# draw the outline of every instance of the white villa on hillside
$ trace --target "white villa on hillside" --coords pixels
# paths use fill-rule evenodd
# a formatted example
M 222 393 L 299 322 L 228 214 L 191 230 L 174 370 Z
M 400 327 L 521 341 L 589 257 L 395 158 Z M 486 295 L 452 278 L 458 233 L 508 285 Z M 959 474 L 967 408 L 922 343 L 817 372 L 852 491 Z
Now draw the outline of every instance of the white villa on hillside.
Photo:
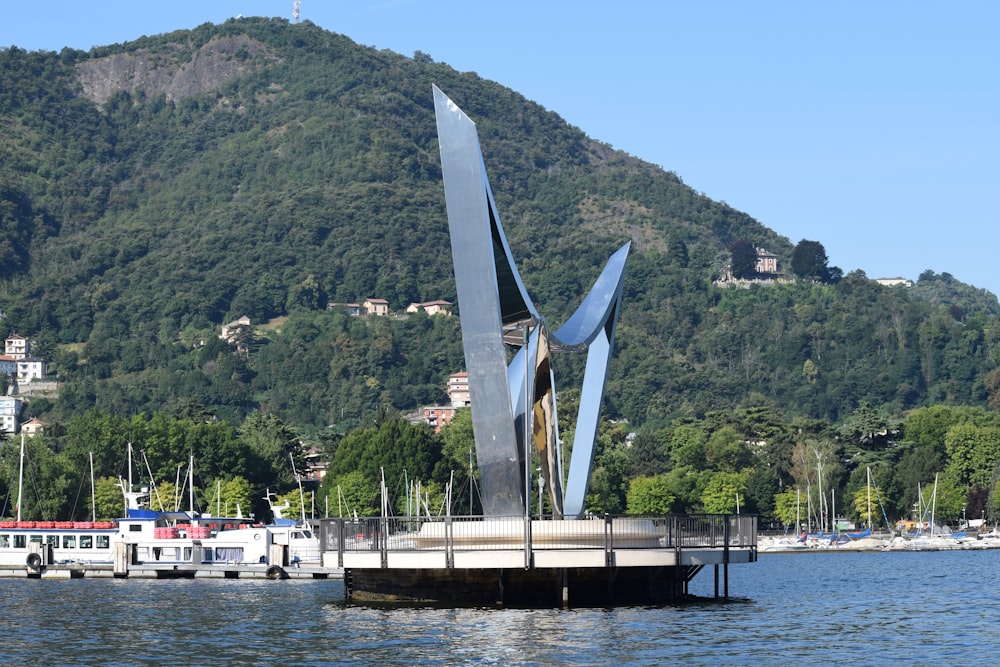
M 380 316 L 385 316 L 389 315 L 389 304 L 387 300 L 379 298 L 369 298 L 364 301 L 362 305 L 367 315 Z
M 38 357 L 28 356 L 22 358 L 17 361 L 17 370 L 16 375 L 18 383 L 27 384 L 34 379 L 42 380 L 46 374 L 46 365 L 44 360 Z
M 912 287 L 914 281 L 900 277 L 896 277 L 894 278 L 878 278 L 874 281 L 881 285 L 891 287 L 897 286 Z
M 452 314 L 450 309 L 453 303 L 442 300 L 436 300 L 422 303 L 412 303 L 407 307 L 406 312 L 411 313 L 416 313 L 422 311 L 429 315 L 433 315 L 440 314 L 448 316 Z
M 25 338 L 17 334 L 11 334 L 5 341 L 5 347 L 4 354 L 15 359 L 20 359 L 30 355 L 30 342 Z
M 0 396 L 0 432 L 10 435 L 15 435 L 18 431 L 19 419 L 23 410 L 24 402 L 22 399 L 7 395 L 5 396 Z

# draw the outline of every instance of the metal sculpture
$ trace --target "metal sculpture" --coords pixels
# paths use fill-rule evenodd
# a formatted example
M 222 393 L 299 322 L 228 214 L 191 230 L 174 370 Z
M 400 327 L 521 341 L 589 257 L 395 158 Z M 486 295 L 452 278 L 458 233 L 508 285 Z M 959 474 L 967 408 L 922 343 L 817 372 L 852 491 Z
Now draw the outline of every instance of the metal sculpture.
M 583 514 L 601 405 L 621 302 L 624 271 L 630 243 L 613 253 L 588 295 L 566 323 L 553 333 L 536 310 L 517 271 L 490 188 L 474 122 L 435 85 L 434 98 L 459 309 L 473 417 L 473 427 L 485 515 L 491 516 L 530 514 L 532 443 L 548 480 L 548 495 L 554 517 L 578 517 Z M 587 361 L 568 477 L 564 485 L 556 415 L 556 393 L 550 353 L 554 349 L 587 352 Z M 521 346 L 508 365 L 506 344 Z

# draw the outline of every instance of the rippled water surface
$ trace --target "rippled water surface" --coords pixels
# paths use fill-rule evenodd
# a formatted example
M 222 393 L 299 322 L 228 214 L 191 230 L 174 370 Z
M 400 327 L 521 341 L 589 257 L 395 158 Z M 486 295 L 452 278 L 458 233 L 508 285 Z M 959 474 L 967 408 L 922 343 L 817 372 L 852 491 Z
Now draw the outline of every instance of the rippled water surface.
M 502 665 L 769 665 L 827 663 L 858 665 L 914 664 L 961 665 L 993 664 L 1000 653 L 1000 598 L 994 578 L 1000 551 L 914 553 L 823 553 L 762 555 L 758 563 L 730 567 L 729 600 L 650 608 L 537 610 L 419 607 L 372 607 L 345 605 L 341 581 L 190 580 L 180 581 L 94 579 L 70 580 L 0 579 L 0 622 L 5 632 L 0 651 L 2 665 Z M 693 583 L 690 592 L 711 597 L 715 581 L 709 567 Z

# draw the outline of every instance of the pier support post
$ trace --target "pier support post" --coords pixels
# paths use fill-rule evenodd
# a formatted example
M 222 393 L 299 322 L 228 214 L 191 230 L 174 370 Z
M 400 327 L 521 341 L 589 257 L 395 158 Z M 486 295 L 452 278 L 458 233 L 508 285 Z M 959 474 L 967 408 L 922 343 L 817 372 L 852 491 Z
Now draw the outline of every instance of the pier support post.
M 129 572 L 129 565 L 134 561 L 135 545 L 126 543 L 116 543 L 115 548 L 113 567 L 113 576 L 117 578 L 127 577 Z

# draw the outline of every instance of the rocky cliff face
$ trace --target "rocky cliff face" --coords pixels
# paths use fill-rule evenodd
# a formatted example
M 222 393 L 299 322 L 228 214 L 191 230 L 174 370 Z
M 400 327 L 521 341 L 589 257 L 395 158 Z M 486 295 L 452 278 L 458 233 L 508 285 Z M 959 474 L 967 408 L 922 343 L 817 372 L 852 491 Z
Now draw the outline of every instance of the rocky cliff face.
M 211 40 L 178 66 L 177 58 L 182 52 L 182 45 L 176 45 L 169 51 L 155 53 L 145 49 L 127 54 L 118 54 L 88 61 L 77 65 L 77 75 L 82 85 L 84 94 L 101 107 L 113 93 L 123 90 L 132 93 L 140 92 L 150 97 L 163 92 L 170 101 L 219 89 L 230 80 L 263 61 L 277 60 L 264 44 L 244 35 Z

